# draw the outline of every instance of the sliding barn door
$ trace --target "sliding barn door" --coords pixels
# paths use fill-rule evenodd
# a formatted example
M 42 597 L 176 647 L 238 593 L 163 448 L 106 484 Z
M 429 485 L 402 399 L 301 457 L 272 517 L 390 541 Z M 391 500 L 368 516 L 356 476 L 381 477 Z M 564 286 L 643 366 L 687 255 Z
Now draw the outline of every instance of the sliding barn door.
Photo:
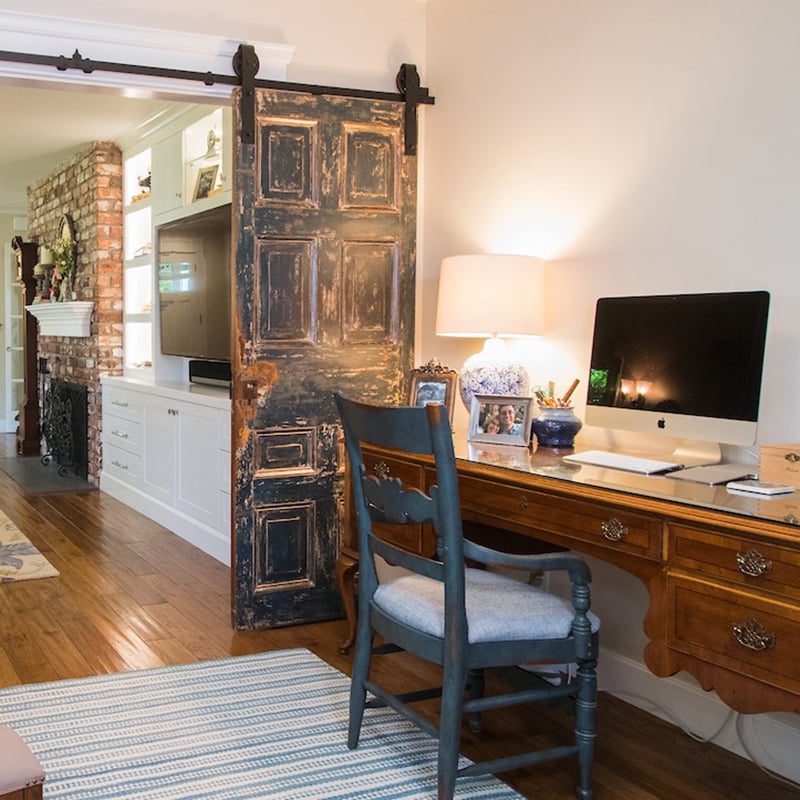
M 415 260 L 416 158 L 404 155 L 403 105 L 391 102 L 256 89 L 255 143 L 243 144 L 238 91 L 234 93 L 235 169 L 233 216 L 236 253 L 233 388 L 233 611 L 236 628 L 271 627 L 336 618 L 343 612 L 334 577 L 343 516 L 343 453 L 333 391 L 384 403 L 400 401 L 404 379 L 412 365 Z

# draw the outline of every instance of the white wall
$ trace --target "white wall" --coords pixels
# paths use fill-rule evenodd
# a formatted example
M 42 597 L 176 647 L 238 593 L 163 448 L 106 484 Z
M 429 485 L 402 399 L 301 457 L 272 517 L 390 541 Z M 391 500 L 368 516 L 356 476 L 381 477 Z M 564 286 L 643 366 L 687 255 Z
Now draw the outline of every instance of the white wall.
M 795 321 L 800 281 L 793 280 L 799 161 L 795 156 L 800 125 L 800 95 L 791 88 L 800 60 L 790 34 L 800 25 L 800 6 L 792 0 L 682 0 L 666 3 L 650 0 L 429 0 L 427 81 L 437 96 L 437 105 L 427 113 L 425 196 L 427 210 L 423 246 L 422 358 L 434 353 L 456 366 L 481 343 L 436 338 L 433 333 L 438 262 L 444 256 L 462 252 L 521 252 L 548 258 L 549 370 L 536 373 L 535 381 L 554 379 L 562 386 L 586 374 L 594 299 L 603 294 L 699 290 L 766 288 L 773 293 L 760 436 L 762 443 L 800 441 L 800 416 L 790 412 L 800 391 L 800 370 L 795 369 L 800 331 Z
M 795 35 L 800 27 L 800 3 L 786 0 L 428 0 L 426 80 L 438 101 L 426 114 L 423 239 L 421 248 L 420 363 L 435 355 L 455 368 L 480 347 L 479 341 L 437 338 L 434 333 L 438 264 L 445 255 L 499 251 L 546 257 L 549 335 L 533 352 L 534 383 L 555 380 L 562 388 L 579 376 L 585 388 L 594 302 L 601 295 L 766 288 L 772 295 L 759 442 L 799 442 L 800 283 L 796 267 L 800 123 L 800 93 L 793 88 L 800 64 Z M 614 651 L 606 660 L 606 678 L 616 680 L 640 667 L 647 593 L 636 579 L 608 565 L 594 563 L 594 605 L 603 618 L 603 643 Z M 793 757 L 772 766 L 800 778 Z M 647 693 L 668 692 L 669 682 L 647 681 Z M 467 414 L 459 408 L 456 428 L 464 428 Z M 795 752 L 800 748 L 800 736 L 790 736 Z
M 99 3 L 95 0 L 75 0 L 67 6 L 59 0 L 1 0 L 5 10 L 118 24 L 215 35 L 229 38 L 234 42 L 268 42 L 297 46 L 289 71 L 289 80 L 330 85 L 354 86 L 394 92 L 394 79 L 401 62 L 415 63 L 422 70 L 424 56 L 425 0 L 260 0 L 256 2 L 221 3 L 216 0 L 176 0 L 166 3 L 155 0 L 139 0 L 127 3 Z M 81 54 L 90 59 L 94 55 L 87 50 Z M 203 53 L 197 53 L 198 61 L 202 64 Z M 14 50 L 13 43 L 7 43 L 6 49 Z

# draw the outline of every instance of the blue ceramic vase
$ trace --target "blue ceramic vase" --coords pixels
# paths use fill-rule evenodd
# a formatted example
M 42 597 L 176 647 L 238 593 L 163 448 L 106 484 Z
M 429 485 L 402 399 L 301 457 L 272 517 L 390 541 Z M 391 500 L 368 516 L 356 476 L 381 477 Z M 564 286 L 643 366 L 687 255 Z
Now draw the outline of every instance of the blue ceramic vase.
M 572 408 L 542 407 L 537 418 L 534 419 L 532 425 L 539 447 L 556 448 L 574 448 L 574 438 L 582 426 L 582 421 L 576 416 Z

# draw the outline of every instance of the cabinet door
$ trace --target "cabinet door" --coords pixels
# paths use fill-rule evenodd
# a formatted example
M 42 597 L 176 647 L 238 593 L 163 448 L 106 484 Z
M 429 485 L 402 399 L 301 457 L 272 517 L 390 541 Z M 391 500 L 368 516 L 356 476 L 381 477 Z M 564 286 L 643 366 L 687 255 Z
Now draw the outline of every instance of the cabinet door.
M 153 146 L 152 151 L 152 169 L 153 179 L 152 209 L 155 217 L 183 206 L 183 152 L 182 133 L 179 132 Z
M 178 509 L 209 526 L 219 527 L 219 489 L 220 427 L 223 416 L 216 410 L 190 404 L 180 404 L 176 418 L 180 467 L 177 477 L 175 504 Z
M 177 420 L 180 403 L 156 397 L 147 397 L 144 406 L 144 421 L 142 433 L 143 453 L 143 467 L 142 482 L 144 491 L 167 504 L 174 505 L 176 490 L 177 458 Z

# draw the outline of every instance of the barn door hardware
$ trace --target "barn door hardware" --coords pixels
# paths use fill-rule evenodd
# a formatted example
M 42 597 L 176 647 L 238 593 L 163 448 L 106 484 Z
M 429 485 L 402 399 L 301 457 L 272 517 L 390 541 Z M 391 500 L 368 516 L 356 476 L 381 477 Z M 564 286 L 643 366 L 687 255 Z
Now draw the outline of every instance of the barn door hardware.
M 405 106 L 405 151 L 407 155 L 416 155 L 418 142 L 417 119 L 417 107 L 421 104 L 433 105 L 435 101 L 428 89 L 421 86 L 416 65 L 403 63 L 396 78 L 398 93 L 394 93 L 272 80 L 259 80 L 254 78 L 260 65 L 253 45 L 240 44 L 233 58 L 234 75 L 100 61 L 95 61 L 85 57 L 76 49 L 71 57 L 24 53 L 0 50 L 0 61 L 5 61 L 52 67 L 60 71 L 77 70 L 87 74 L 95 72 L 108 72 L 201 82 L 207 86 L 220 85 L 242 86 L 241 115 L 243 126 L 243 142 L 255 143 L 255 88 L 267 88 L 285 91 L 403 102 Z

